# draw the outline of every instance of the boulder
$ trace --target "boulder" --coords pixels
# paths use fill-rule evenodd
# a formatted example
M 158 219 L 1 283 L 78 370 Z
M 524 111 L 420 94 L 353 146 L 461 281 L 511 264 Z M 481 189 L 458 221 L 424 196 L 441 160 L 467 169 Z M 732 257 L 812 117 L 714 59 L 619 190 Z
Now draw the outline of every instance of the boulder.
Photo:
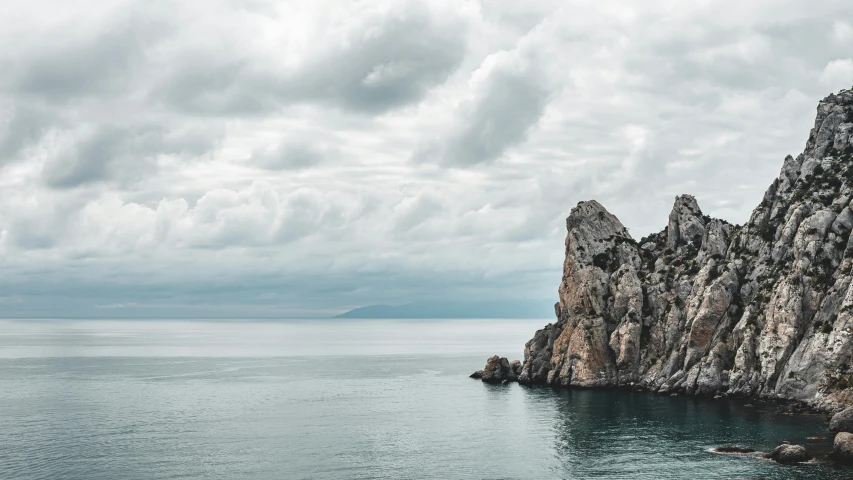
M 833 448 L 832 457 L 836 462 L 844 464 L 853 464 L 853 433 L 843 432 L 839 432 L 835 437 L 833 444 Z
M 804 446 L 800 445 L 783 444 L 776 447 L 767 457 L 774 460 L 778 463 L 785 464 L 792 464 L 804 462 L 810 460 L 811 457 Z
M 849 407 L 832 416 L 829 426 L 829 430 L 834 433 L 843 432 L 853 432 L 853 407 Z
M 521 363 L 517 360 L 511 363 L 506 357 L 500 357 L 496 355 L 489 358 L 480 376 L 483 381 L 489 383 L 502 383 L 506 381 L 517 381 L 521 368 Z
M 483 374 L 483 370 L 477 370 L 469 376 L 469 378 L 480 379 L 482 378 Z

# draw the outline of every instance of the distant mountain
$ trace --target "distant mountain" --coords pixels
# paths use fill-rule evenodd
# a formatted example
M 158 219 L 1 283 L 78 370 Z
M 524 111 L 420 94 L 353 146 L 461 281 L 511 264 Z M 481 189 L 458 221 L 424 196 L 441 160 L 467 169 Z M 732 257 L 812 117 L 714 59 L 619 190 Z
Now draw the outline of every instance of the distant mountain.
M 401 305 L 373 305 L 356 308 L 336 316 L 334 318 L 359 318 L 382 319 L 386 318 L 419 319 L 433 318 L 437 319 L 456 318 L 526 318 L 547 319 L 555 317 L 553 303 L 545 299 L 535 301 L 506 301 L 484 302 L 418 302 Z

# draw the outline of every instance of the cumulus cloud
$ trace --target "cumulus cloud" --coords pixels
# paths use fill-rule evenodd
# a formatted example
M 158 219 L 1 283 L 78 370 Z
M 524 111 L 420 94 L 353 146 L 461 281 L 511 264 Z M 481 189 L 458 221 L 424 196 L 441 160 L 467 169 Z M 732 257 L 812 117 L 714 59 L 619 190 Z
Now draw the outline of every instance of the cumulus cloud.
M 0 146 L 0 260 L 5 314 L 215 314 L 258 315 L 329 313 L 366 303 L 398 303 L 435 298 L 539 298 L 550 302 L 559 281 L 565 216 L 577 201 L 595 197 L 622 220 L 637 238 L 663 227 L 675 194 L 694 193 L 706 213 L 742 223 L 777 173 L 784 155 L 802 150 L 820 97 L 853 85 L 849 43 L 852 6 L 842 2 L 776 1 L 636 4 L 622 0 L 591 2 L 438 1 L 294 2 L 215 0 L 32 1 L 0 3 Z

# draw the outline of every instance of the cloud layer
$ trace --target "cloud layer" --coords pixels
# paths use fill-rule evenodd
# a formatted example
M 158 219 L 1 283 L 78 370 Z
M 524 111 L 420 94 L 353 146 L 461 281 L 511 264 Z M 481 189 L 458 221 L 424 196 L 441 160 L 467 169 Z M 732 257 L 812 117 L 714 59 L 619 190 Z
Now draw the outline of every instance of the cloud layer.
M 0 4 L 0 246 L 0 315 L 200 315 L 322 315 L 369 303 L 403 303 L 434 298 L 475 300 L 531 298 L 553 301 L 560 270 L 565 217 L 578 200 L 597 198 L 639 237 L 662 228 L 675 194 L 693 193 L 706 213 L 743 223 L 787 155 L 803 149 L 819 98 L 852 84 L 853 5 L 843 1 L 659 2 L 596 1 L 556 2 L 471 1 L 277 2 L 259 0 L 63 2 L 36 0 Z

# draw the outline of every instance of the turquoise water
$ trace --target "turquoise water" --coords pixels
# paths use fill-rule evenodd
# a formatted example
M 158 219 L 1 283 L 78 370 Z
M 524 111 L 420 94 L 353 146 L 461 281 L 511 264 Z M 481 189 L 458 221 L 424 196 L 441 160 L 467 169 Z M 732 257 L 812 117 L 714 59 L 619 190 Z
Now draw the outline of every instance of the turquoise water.
M 533 388 L 516 385 L 487 385 L 466 377 L 492 353 L 513 356 L 542 321 L 346 321 L 230 322 L 2 322 L 0 330 L 0 478 L 163 479 L 168 478 L 405 479 L 676 478 L 841 478 L 853 473 L 820 463 L 789 468 L 752 457 L 710 454 L 710 447 L 735 443 L 766 451 L 782 441 L 802 442 L 818 453 L 827 450 L 829 440 L 808 441 L 806 437 L 827 432 L 824 416 L 781 416 L 768 407 L 749 407 L 734 401 L 657 396 L 637 393 Z

